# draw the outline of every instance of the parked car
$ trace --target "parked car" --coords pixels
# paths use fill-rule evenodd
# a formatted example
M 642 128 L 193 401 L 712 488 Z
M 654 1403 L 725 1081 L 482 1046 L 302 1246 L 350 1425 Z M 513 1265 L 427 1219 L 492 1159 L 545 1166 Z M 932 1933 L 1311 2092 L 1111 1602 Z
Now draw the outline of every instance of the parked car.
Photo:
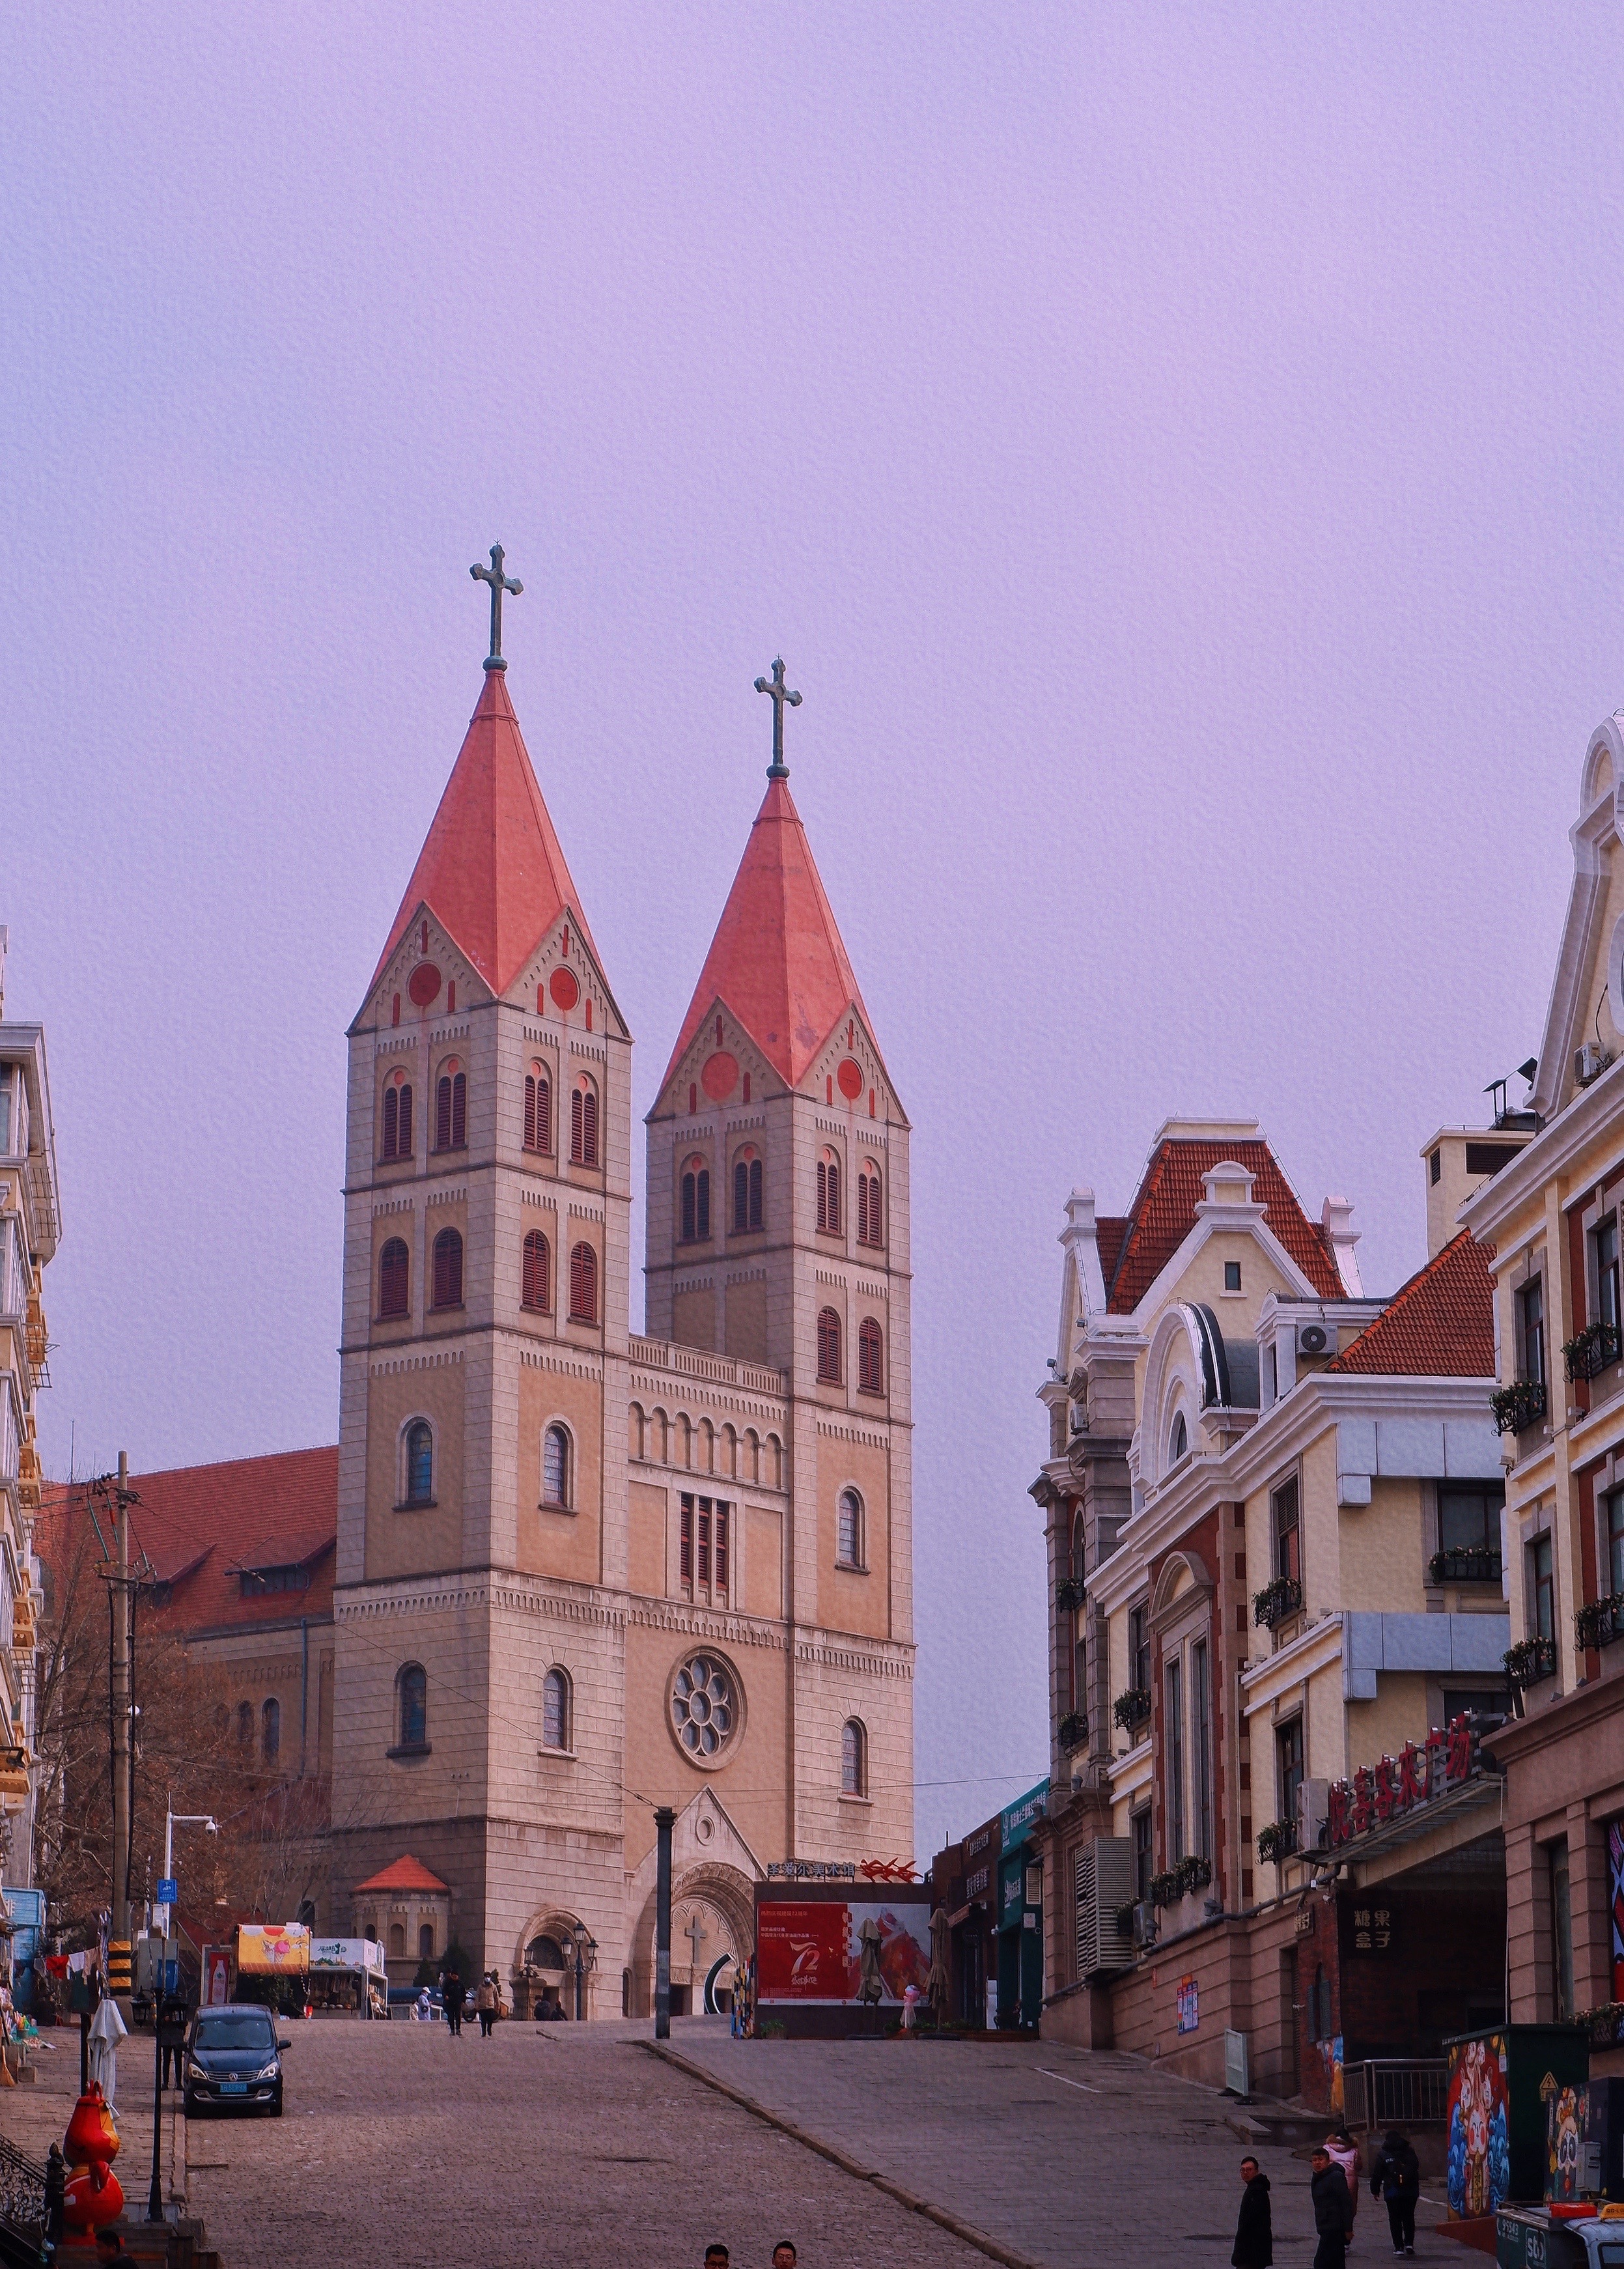
M 277 2035 L 272 2012 L 255 2003 L 200 2008 L 188 2027 L 182 2058 L 183 2110 L 188 2117 L 206 2110 L 254 2110 L 282 2117 L 284 2103 L 282 2052 L 292 2044 Z

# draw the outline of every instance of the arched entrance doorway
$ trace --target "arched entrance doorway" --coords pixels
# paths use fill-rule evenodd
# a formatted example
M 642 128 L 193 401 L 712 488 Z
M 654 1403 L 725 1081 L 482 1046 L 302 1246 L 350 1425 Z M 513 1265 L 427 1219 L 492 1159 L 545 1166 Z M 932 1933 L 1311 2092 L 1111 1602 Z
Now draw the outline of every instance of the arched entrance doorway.
M 672 2015 L 704 2014 L 708 1983 L 712 2012 L 730 2008 L 735 1963 L 748 1957 L 753 1949 L 753 1894 L 751 1880 L 737 1870 L 713 1863 L 680 1870 L 673 1887 L 670 1962 Z M 633 1940 L 633 1980 L 630 1996 L 633 2014 L 652 2014 L 653 1898 L 648 1897 L 639 1916 Z
M 525 1931 L 513 1973 L 514 2010 L 518 2017 L 574 2021 L 577 2015 L 578 1984 L 574 1939 L 577 1918 L 550 1909 L 533 1918 Z M 587 2016 L 592 2014 L 596 1996 L 597 1973 L 590 1972 L 580 1980 Z

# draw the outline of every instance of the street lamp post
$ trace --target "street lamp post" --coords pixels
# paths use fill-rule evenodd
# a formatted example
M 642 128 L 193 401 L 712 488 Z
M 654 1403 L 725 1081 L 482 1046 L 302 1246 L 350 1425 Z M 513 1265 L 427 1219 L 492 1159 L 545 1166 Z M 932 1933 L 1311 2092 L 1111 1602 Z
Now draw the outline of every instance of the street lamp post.
M 166 1807 L 164 1868 L 163 1874 L 166 1881 L 173 1878 L 173 1837 L 175 1825 L 203 1825 L 210 1834 L 218 1835 L 218 1823 L 212 1815 L 176 1815 Z M 170 1910 L 167 1902 L 154 1906 L 154 1920 L 161 1913 L 159 1934 L 166 1941 L 169 1936 Z
M 154 2073 L 152 2159 L 147 2215 L 149 2225 L 164 2221 L 161 2186 L 162 2078 L 164 2067 L 163 2014 L 167 1985 L 166 1953 L 161 1957 L 154 2005 Z M 212 1815 L 175 1815 L 166 1805 L 164 1880 L 173 1879 L 173 1833 L 175 1824 L 200 1824 L 210 1833 L 218 1835 L 218 1822 Z M 163 1902 L 159 1943 L 166 1949 L 171 1916 L 170 1903 Z
M 573 1925 L 572 1934 L 575 1952 L 576 2022 L 585 2021 L 586 2014 L 586 1977 L 595 1966 L 596 1943 L 582 1923 Z

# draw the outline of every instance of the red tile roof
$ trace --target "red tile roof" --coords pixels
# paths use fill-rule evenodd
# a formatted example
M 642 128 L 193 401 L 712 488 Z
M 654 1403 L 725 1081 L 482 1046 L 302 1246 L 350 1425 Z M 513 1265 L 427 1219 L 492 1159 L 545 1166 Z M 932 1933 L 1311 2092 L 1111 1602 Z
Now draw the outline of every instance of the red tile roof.
M 838 1020 L 853 1002 L 873 1030 L 798 812 L 784 779 L 772 779 L 755 821 L 661 1086 L 669 1078 L 715 1001 L 725 1004 L 789 1086 L 796 1084 Z
M 153 1596 L 143 1611 L 174 1629 L 188 1632 L 330 1618 L 335 1571 L 338 1451 L 335 1445 L 130 1477 L 137 1502 L 129 1514 L 132 1560 L 144 1556 L 168 1596 Z M 38 1534 L 42 1556 L 54 1563 L 66 1560 L 70 1526 L 85 1519 L 84 1485 L 52 1484 L 44 1493 Z M 274 1567 L 306 1568 L 311 1580 L 303 1591 L 244 1591 L 243 1574 Z M 104 1533 L 108 1520 L 97 1505 Z
M 1493 1293 L 1487 1260 L 1494 1249 L 1479 1245 L 1468 1231 L 1462 1231 L 1395 1294 L 1380 1316 L 1326 1367 L 1332 1371 L 1413 1377 L 1459 1376 L 1494 1380 L 1496 1370 L 1494 1335 Z
M 1131 1206 L 1113 1281 L 1102 1241 L 1101 1253 L 1111 1313 L 1131 1313 L 1197 1222 L 1196 1205 L 1206 1198 L 1203 1176 L 1222 1162 L 1236 1163 L 1254 1177 L 1252 1200 L 1265 1208 L 1265 1224 L 1321 1297 L 1347 1297 L 1330 1246 L 1319 1226 L 1310 1222 L 1266 1143 L 1262 1141 L 1170 1136 L 1158 1144 Z
M 486 671 L 482 693 L 373 979 L 374 982 L 397 946 L 420 904 L 425 903 L 495 993 L 505 994 L 548 928 L 566 908 L 592 946 L 581 903 L 534 773 L 501 670 Z
M 354 1888 L 357 1893 L 408 1891 L 446 1893 L 449 1887 L 409 1853 L 391 1863 L 382 1870 Z

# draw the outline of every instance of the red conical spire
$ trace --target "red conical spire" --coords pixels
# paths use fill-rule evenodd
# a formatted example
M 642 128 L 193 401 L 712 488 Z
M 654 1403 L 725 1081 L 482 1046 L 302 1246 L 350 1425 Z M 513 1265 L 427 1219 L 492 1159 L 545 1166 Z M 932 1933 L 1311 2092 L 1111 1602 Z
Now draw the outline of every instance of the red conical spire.
M 720 997 L 786 1083 L 794 1086 L 840 1016 L 855 1002 L 868 1024 L 867 1010 L 786 779 L 773 776 L 754 824 L 666 1075 L 668 1081 L 713 1003 Z
M 424 902 L 497 994 L 505 993 L 552 922 L 567 908 L 596 957 L 583 910 L 527 752 L 501 669 L 487 669 L 480 698 L 373 977 L 373 984 Z

